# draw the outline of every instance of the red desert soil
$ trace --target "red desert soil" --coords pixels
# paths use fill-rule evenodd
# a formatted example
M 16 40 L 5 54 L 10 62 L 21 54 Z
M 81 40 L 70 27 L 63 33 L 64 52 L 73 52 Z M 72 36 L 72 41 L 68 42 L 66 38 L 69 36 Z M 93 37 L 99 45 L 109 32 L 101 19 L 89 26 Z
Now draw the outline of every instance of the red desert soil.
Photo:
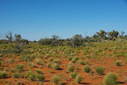
M 52 76 L 58 74 L 63 75 L 64 80 L 65 84 L 66 85 L 101 85 L 103 80 L 104 75 L 98 75 L 95 71 L 95 67 L 100 66 L 104 66 L 105 68 L 105 74 L 109 72 L 113 72 L 118 74 L 119 78 L 118 82 L 119 80 L 121 83 L 121 85 L 127 85 L 127 83 L 122 83 L 126 78 L 127 80 L 127 65 L 125 61 L 124 60 L 124 58 L 120 57 L 122 58 L 118 58 L 124 62 L 124 64 L 123 66 L 118 66 L 114 65 L 114 63 L 116 59 L 114 58 L 110 58 L 98 59 L 100 60 L 96 59 L 90 59 L 86 60 L 90 63 L 90 65 L 92 68 L 94 72 L 92 73 L 94 74 L 90 74 L 83 72 L 83 65 L 78 64 L 74 65 L 78 68 L 78 72 L 83 78 L 83 82 L 82 80 L 81 84 L 76 84 L 74 80 L 69 77 L 70 72 L 69 74 L 67 71 L 67 66 L 69 62 L 68 60 L 63 59 L 61 63 L 61 68 L 63 69 L 59 70 L 55 70 L 51 68 L 46 67 L 40 68 L 35 68 L 32 70 L 36 69 L 40 69 L 44 73 L 45 79 L 44 85 L 52 85 L 54 84 L 50 81 L 52 77 Z M 8 78 L 6 79 L 0 79 L 0 85 L 6 85 L 1 82 L 4 81 L 11 82 L 7 85 L 16 85 L 16 81 L 23 83 L 23 84 L 20 85 L 42 85 L 35 81 L 30 81 L 26 79 L 20 79 L 22 78 L 17 79 L 13 78 Z M 17 64 L 15 63 L 11 65 L 7 65 L 7 66 L 11 67 L 10 66 L 14 67 L 13 66 Z M 20 64 L 25 64 L 24 62 L 20 62 Z

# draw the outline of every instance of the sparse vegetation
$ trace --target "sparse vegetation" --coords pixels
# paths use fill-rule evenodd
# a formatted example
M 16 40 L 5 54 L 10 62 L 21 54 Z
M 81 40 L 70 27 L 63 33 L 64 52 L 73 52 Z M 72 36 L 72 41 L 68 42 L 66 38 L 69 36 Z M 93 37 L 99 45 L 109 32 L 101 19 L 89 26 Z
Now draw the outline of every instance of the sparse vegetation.
M 60 37 L 56 36 L 47 39 L 43 39 L 38 41 L 25 41 L 21 36 L 17 34 L 15 36 L 11 34 L 7 35 L 8 37 L 5 42 L 0 40 L 0 83 L 4 85 L 11 84 L 11 85 L 15 85 L 16 83 L 15 80 L 21 80 L 25 85 L 27 81 L 28 85 L 32 85 L 34 82 L 35 84 L 36 85 L 43 84 L 51 84 L 60 85 L 65 84 L 69 85 L 74 84 L 82 84 L 87 83 L 87 79 L 88 80 L 90 85 L 95 85 L 93 84 L 100 85 L 102 81 L 100 80 L 103 80 L 103 85 L 116 85 L 118 84 L 117 80 L 117 76 L 113 73 L 106 73 L 110 71 L 115 72 L 120 76 L 126 75 L 125 69 L 127 64 L 126 62 L 127 54 L 127 36 L 123 36 L 122 39 L 120 35 L 121 34 L 116 31 L 107 32 L 103 30 L 97 32 L 94 36 L 84 37 L 80 35 L 76 35 L 71 38 L 67 39 L 60 39 Z M 99 79 L 94 79 L 96 80 L 93 79 L 97 77 L 101 78 Z M 61 78 L 60 74 L 64 75 Z M 122 81 L 122 76 L 121 79 Z

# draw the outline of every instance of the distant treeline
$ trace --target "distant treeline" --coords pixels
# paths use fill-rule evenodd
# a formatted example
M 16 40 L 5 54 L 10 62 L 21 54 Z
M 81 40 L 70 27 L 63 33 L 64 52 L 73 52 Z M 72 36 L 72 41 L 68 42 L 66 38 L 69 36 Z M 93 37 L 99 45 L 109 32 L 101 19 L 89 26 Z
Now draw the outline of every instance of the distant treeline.
M 70 38 L 65 39 L 61 39 L 59 36 L 55 35 L 54 35 L 50 38 L 43 38 L 37 41 L 30 41 L 26 39 L 22 38 L 23 37 L 19 34 L 14 34 L 14 35 L 10 32 L 5 35 L 5 39 L 1 39 L 0 42 L 1 43 L 18 43 L 27 44 L 31 42 L 36 43 L 42 44 L 43 45 L 58 46 L 68 46 L 77 47 L 86 45 L 86 43 L 93 42 L 99 42 L 111 40 L 115 41 L 116 40 L 127 40 L 127 34 L 126 36 L 125 32 L 120 32 L 115 30 L 109 31 L 111 32 L 107 32 L 104 30 L 99 30 L 101 31 L 97 32 L 92 36 L 87 36 L 83 37 L 81 34 L 77 34 Z

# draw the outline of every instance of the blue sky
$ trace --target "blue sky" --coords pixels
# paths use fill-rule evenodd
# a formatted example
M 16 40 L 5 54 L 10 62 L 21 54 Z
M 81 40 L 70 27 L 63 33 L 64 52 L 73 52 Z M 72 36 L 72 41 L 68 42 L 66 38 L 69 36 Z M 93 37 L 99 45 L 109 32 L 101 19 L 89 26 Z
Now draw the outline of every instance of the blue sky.
M 85 36 L 87 35 L 91 35 L 97 31 L 101 30 L 99 29 L 105 29 L 103 30 L 109 31 L 114 29 L 119 31 L 123 31 L 127 32 L 127 1 L 125 0 L 0 0 L 0 36 L 3 36 L 5 33 L 10 32 L 22 34 L 25 38 L 32 40 L 37 40 L 43 37 L 48 37 L 52 35 L 58 35 L 62 38 L 70 37 L 75 34 L 81 34 Z

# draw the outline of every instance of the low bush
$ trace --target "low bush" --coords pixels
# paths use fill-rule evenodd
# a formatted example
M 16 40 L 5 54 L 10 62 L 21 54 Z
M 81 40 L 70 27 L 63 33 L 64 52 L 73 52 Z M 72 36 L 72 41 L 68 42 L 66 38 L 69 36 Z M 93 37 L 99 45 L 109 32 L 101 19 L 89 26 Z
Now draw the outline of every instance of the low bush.
M 67 70 L 67 72 L 74 72 L 75 68 L 73 65 L 68 65 Z
M 61 76 L 57 75 L 53 76 L 51 81 L 56 85 L 60 85 L 61 83 Z
M 44 81 L 44 79 L 45 79 L 43 74 L 35 73 L 37 72 L 30 72 L 32 71 L 28 72 L 26 76 L 29 80 L 34 81 Z
M 32 72 L 28 72 L 26 76 L 29 80 L 34 81 L 36 80 L 35 74 Z
M 78 57 L 73 57 L 75 58 L 72 58 L 71 62 L 72 60 L 72 63 L 76 63 L 79 59 Z
M 82 77 L 78 75 L 78 77 L 77 75 L 75 79 L 76 83 L 81 83 L 81 82 L 83 78 Z
M 47 67 L 52 68 L 52 63 L 48 63 L 47 66 Z
M 2 56 L 4 55 L 0 54 L 0 58 L 4 57 Z
M 122 66 L 122 61 L 120 60 L 116 60 L 115 63 L 116 66 Z
M 105 85 L 117 85 L 118 83 L 117 82 L 117 78 L 116 74 L 112 73 L 108 73 L 104 78 L 103 83 Z
M 12 77 L 13 76 L 15 78 L 23 78 L 21 77 L 25 76 L 20 73 L 13 73 Z
M 87 65 L 88 63 L 89 62 L 82 61 L 78 62 L 82 65 Z
M 0 60 L 0 66 L 4 63 L 2 62 L 4 61 Z
M 41 60 L 43 59 L 37 58 L 34 60 L 35 64 L 37 64 L 43 66 L 44 64 L 45 63 Z
M 104 74 L 105 68 L 101 66 L 97 67 L 96 66 L 96 71 L 99 75 L 103 75 Z
M 0 71 L 0 79 L 5 78 L 9 77 L 8 76 L 8 74 L 6 72 L 2 71 Z
M 36 67 L 35 63 L 29 63 L 29 66 L 32 68 Z
M 73 58 L 74 57 L 69 57 L 68 59 L 70 62 Z
M 21 60 L 28 62 L 32 61 L 35 57 L 33 56 L 21 56 L 21 58 L 20 56 Z
M 87 65 L 83 67 L 85 68 L 83 69 L 85 73 L 86 72 L 88 73 L 92 71 L 91 70 L 90 66 Z
M 56 70 L 60 70 L 60 65 L 56 63 L 55 62 L 52 66 L 52 68 Z
M 74 79 L 76 78 L 78 74 L 76 72 L 72 72 L 70 75 L 71 78 Z
M 15 85 L 25 85 L 25 83 L 23 81 L 19 80 L 18 79 L 15 83 Z M 9 85 L 13 85 L 11 84 L 6 84 Z
M 60 64 L 60 60 L 58 59 L 53 59 L 53 63 L 55 63 Z
M 24 65 L 22 64 L 18 64 L 17 66 L 16 64 L 16 69 L 17 71 L 22 72 L 24 69 Z
M 38 74 L 42 74 L 44 73 L 40 70 L 35 70 Z

